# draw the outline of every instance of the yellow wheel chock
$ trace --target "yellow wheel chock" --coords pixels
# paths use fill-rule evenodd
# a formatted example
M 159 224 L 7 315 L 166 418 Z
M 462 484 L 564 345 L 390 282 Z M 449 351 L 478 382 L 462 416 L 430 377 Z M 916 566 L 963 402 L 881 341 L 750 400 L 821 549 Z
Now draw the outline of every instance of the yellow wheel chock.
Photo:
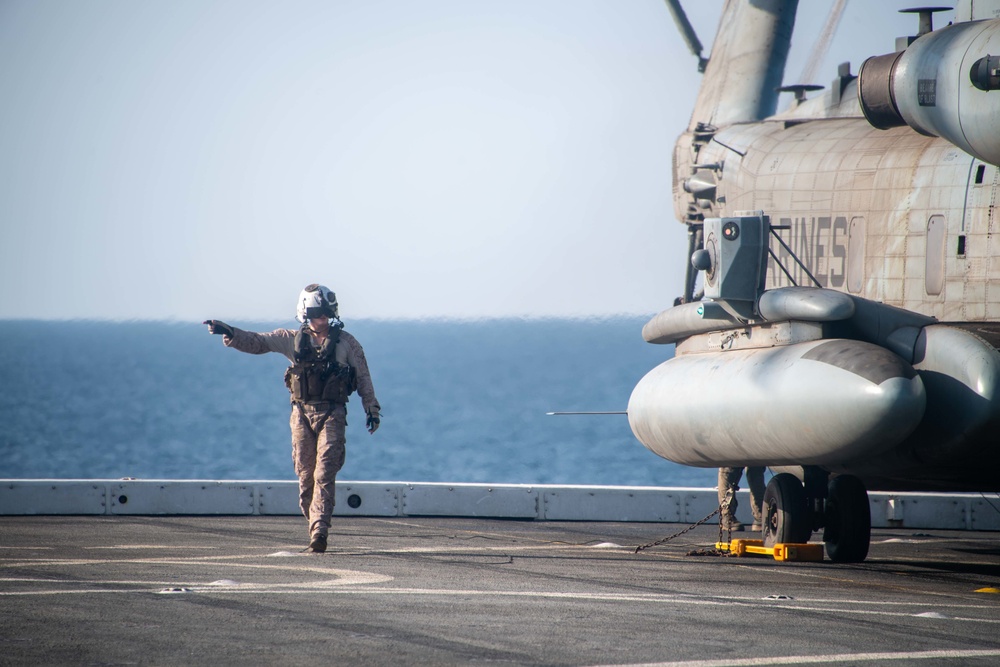
M 778 561 L 824 561 L 824 544 L 800 543 L 779 543 L 771 547 L 765 547 L 762 540 L 734 539 L 731 543 L 719 542 L 715 545 L 717 550 L 724 551 L 736 556 L 761 555 L 769 555 Z

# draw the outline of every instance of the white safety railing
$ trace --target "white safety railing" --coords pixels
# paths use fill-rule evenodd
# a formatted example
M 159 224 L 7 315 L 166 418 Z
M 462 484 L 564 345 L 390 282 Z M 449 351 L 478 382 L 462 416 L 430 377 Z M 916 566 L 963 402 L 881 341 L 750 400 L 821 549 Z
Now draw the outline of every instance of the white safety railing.
M 625 487 L 554 485 L 510 485 L 339 481 L 336 488 L 336 515 L 397 517 L 412 516 L 441 516 L 576 521 L 694 523 L 718 507 L 715 488 Z M 299 515 L 297 483 L 293 481 L 34 479 L 0 479 L 0 515 Z M 869 493 L 873 526 L 1000 531 L 1000 497 L 996 494 L 894 493 Z M 739 519 L 750 523 L 748 492 L 739 491 Z

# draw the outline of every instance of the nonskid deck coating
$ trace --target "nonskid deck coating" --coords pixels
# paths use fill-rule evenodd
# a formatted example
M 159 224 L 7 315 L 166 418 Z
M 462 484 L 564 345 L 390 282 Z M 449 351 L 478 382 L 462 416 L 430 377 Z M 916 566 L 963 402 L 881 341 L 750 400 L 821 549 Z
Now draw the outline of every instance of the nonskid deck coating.
M 620 664 L 754 665 L 759 664 L 998 664 L 1000 652 L 1000 533 L 875 529 L 870 557 L 864 564 L 779 563 L 770 559 L 724 558 L 689 554 L 712 546 L 719 538 L 718 526 L 702 526 L 665 545 L 635 554 L 633 548 L 683 529 L 679 524 L 587 523 L 428 518 L 336 518 L 328 554 L 304 555 L 305 522 L 293 517 L 65 517 L 0 517 L 0 664 L 352 664 L 356 665 L 459 664 L 591 665 Z

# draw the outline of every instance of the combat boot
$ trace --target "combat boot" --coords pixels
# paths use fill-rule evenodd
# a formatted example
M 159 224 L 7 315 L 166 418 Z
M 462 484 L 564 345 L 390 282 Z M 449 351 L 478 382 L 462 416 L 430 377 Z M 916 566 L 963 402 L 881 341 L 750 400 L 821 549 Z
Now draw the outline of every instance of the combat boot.
M 734 516 L 725 516 L 722 520 L 722 528 L 731 532 L 741 532 L 745 530 L 745 526 Z
M 305 551 L 313 553 L 325 553 L 327 546 L 327 535 L 321 534 L 317 534 L 312 537 L 310 544 Z

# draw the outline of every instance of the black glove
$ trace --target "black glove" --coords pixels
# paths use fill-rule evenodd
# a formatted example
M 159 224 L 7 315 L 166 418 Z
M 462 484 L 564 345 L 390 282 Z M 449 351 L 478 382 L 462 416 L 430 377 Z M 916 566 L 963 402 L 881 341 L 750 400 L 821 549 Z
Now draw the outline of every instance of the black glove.
M 378 411 L 369 411 L 367 414 L 366 426 L 369 431 L 372 435 L 379 427 L 380 423 L 380 415 Z
M 230 337 L 234 337 L 234 331 L 232 327 L 220 321 L 214 320 L 207 320 L 202 323 L 207 325 L 209 333 L 219 335 L 224 335 Z

